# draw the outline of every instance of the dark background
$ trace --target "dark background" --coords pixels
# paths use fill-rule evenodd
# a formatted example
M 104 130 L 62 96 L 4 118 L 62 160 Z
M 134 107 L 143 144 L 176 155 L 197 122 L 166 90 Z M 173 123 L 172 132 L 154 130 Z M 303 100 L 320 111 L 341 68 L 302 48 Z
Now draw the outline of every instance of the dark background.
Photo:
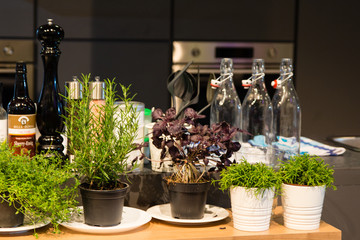
M 331 135 L 360 135 L 360 99 L 359 95 L 360 83 L 358 68 L 360 48 L 359 20 L 358 13 L 360 2 L 353 0 L 346 1 L 276 0 L 230 0 L 226 1 L 208 0 L 134 0 L 130 1 L 112 0 L 60 0 L 0 0 L 0 38 L 35 39 L 35 29 L 51 18 L 65 30 L 65 37 L 60 46 L 62 53 L 59 64 L 59 77 L 61 90 L 64 91 L 64 83 L 71 80 L 73 75 L 80 76 L 81 73 L 92 73 L 92 76 L 99 75 L 103 78 L 113 78 L 125 85 L 132 84 L 132 92 L 137 93 L 136 99 L 145 103 L 147 108 L 158 107 L 165 109 L 171 104 L 166 85 L 166 80 L 171 71 L 172 40 L 230 41 L 264 41 L 291 42 L 295 44 L 294 61 L 296 86 L 302 106 L 302 136 L 324 138 Z M 35 40 L 36 75 L 37 97 L 41 89 L 43 74 L 39 42 Z

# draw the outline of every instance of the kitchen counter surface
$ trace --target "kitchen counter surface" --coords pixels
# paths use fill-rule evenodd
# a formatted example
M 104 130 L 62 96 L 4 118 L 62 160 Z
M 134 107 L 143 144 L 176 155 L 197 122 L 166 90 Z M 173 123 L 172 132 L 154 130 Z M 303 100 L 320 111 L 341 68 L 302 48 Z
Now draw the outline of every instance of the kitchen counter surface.
M 282 208 L 277 206 L 269 230 L 260 232 L 247 232 L 238 230 L 233 227 L 233 223 L 231 217 L 225 219 L 216 223 L 207 224 L 198 226 L 187 226 L 173 225 L 154 219 L 150 222 L 132 231 L 117 234 L 101 235 L 95 235 L 77 232 L 61 227 L 62 233 L 58 235 L 52 234 L 49 229 L 45 228 L 38 231 L 40 239 L 78 240 L 87 239 L 114 239 L 131 240 L 135 239 L 152 240 L 174 239 L 181 240 L 201 239 L 216 240 L 222 239 L 243 240 L 255 240 L 260 239 L 265 240 L 286 239 L 290 240 L 294 239 L 325 240 L 341 240 L 341 231 L 338 229 L 322 221 L 318 230 L 304 231 L 306 230 L 293 230 L 285 228 L 282 221 Z M 0 235 L 1 239 L 35 239 L 29 231 L 27 234 L 13 235 Z

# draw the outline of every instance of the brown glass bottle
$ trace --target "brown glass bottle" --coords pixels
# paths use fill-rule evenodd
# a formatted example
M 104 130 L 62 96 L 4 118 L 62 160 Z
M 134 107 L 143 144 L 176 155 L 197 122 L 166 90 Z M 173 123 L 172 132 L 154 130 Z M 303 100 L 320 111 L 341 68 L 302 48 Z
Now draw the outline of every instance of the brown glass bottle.
M 18 62 L 16 65 L 16 69 L 14 91 L 14 96 L 10 101 L 8 105 L 8 141 L 10 145 L 15 147 L 15 153 L 18 154 L 22 151 L 30 156 L 34 156 L 36 152 L 36 110 L 34 102 L 29 98 L 27 82 L 26 71 L 26 64 L 23 62 Z

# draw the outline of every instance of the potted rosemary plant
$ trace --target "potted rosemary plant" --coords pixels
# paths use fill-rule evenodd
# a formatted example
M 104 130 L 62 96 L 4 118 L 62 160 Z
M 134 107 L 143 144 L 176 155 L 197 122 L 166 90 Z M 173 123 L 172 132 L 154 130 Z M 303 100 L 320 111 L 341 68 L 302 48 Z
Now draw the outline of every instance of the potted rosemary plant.
M 78 100 L 65 97 L 67 103 L 65 119 L 66 133 L 69 143 L 69 148 L 73 150 L 74 156 L 73 164 L 77 175 L 81 178 L 82 182 L 80 186 L 80 190 L 83 203 L 85 223 L 89 225 L 100 226 L 112 226 L 120 224 L 121 220 L 124 198 L 129 188 L 128 184 L 119 181 L 121 175 L 125 175 L 133 169 L 128 169 L 127 160 L 129 153 L 138 148 L 134 143 L 138 127 L 137 114 L 136 109 L 130 103 L 133 98 L 129 92 L 129 88 L 120 84 L 122 94 L 118 95 L 116 91 L 116 84 L 114 80 L 105 79 L 105 101 L 101 104 L 96 104 L 90 99 L 91 93 L 89 86 L 90 73 L 89 75 L 83 75 L 79 81 L 82 86 L 82 98 Z M 122 100 L 122 107 L 115 103 Z
M 305 154 L 291 157 L 288 161 L 282 161 L 280 165 L 279 172 L 283 183 L 281 187 L 282 191 L 282 202 L 284 210 L 284 225 L 289 228 L 300 230 L 311 230 L 318 229 L 319 227 L 326 188 L 330 187 L 336 190 L 334 185 L 333 168 L 324 162 L 324 160 L 318 157 Z
M 281 179 L 278 173 L 275 172 L 273 168 L 262 163 L 257 163 L 251 164 L 244 159 L 238 163 L 232 165 L 221 171 L 220 176 L 220 180 L 216 180 L 219 184 L 221 190 L 225 190 L 230 189 L 231 204 L 233 217 L 234 227 L 237 229 L 247 231 L 264 231 L 269 229 L 275 189 L 279 188 L 281 184 Z
M 58 165 L 60 157 L 52 157 L 48 158 L 41 155 L 36 155 L 31 158 L 24 154 L 14 155 L 14 150 L 9 148 L 8 144 L 4 143 L 0 146 L 0 227 L 16 227 L 22 225 L 25 217 L 27 224 L 33 225 L 37 223 L 51 222 L 54 228 L 54 232 L 59 232 L 58 224 L 69 220 L 74 209 L 78 203 L 75 198 L 77 195 L 77 181 L 71 184 L 67 181 L 74 176 L 68 164 L 60 166 Z
M 197 119 L 203 118 L 203 115 L 198 115 L 192 108 L 187 108 L 184 113 L 184 118 L 180 119 L 176 119 L 176 112 L 174 108 L 170 108 L 164 114 L 161 109 L 156 109 L 151 115 L 156 122 L 153 127 L 152 138 L 152 143 L 158 148 L 162 150 L 160 158 L 164 159 L 168 152 L 174 164 L 174 171 L 172 175 L 165 178 L 169 190 L 171 214 L 174 218 L 191 219 L 199 219 L 203 217 L 206 202 L 207 192 L 210 186 L 210 182 L 206 174 L 206 165 L 215 158 L 217 163 L 218 168 L 220 169 L 231 164 L 230 158 L 234 152 L 239 150 L 240 144 L 231 140 L 236 133 L 241 130 L 231 127 L 227 123 L 223 122 L 212 126 L 197 124 Z

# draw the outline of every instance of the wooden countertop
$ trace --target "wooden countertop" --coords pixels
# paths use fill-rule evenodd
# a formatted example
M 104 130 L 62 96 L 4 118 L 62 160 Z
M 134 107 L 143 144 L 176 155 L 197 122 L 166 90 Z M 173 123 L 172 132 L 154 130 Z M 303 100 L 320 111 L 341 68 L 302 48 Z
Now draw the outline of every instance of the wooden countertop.
M 150 222 L 134 230 L 118 234 L 104 235 L 95 235 L 80 233 L 61 227 L 62 233 L 58 234 L 52 234 L 49 228 L 41 229 L 37 231 L 40 239 L 79 240 L 88 240 L 97 239 L 112 240 L 116 239 L 127 240 L 157 240 L 168 239 L 187 240 L 191 239 L 212 240 L 226 239 L 239 240 L 277 240 L 281 239 L 294 240 L 306 239 L 313 240 L 341 240 L 341 231 L 338 229 L 322 221 L 318 230 L 304 231 L 288 229 L 284 227 L 282 220 L 282 207 L 277 207 L 273 216 L 269 230 L 260 232 L 247 232 L 238 230 L 233 227 L 233 223 L 230 217 L 216 223 L 194 226 L 184 226 L 168 224 L 165 222 L 154 219 Z M 0 234 L 0 239 L 35 239 L 30 230 L 29 232 L 20 234 Z

